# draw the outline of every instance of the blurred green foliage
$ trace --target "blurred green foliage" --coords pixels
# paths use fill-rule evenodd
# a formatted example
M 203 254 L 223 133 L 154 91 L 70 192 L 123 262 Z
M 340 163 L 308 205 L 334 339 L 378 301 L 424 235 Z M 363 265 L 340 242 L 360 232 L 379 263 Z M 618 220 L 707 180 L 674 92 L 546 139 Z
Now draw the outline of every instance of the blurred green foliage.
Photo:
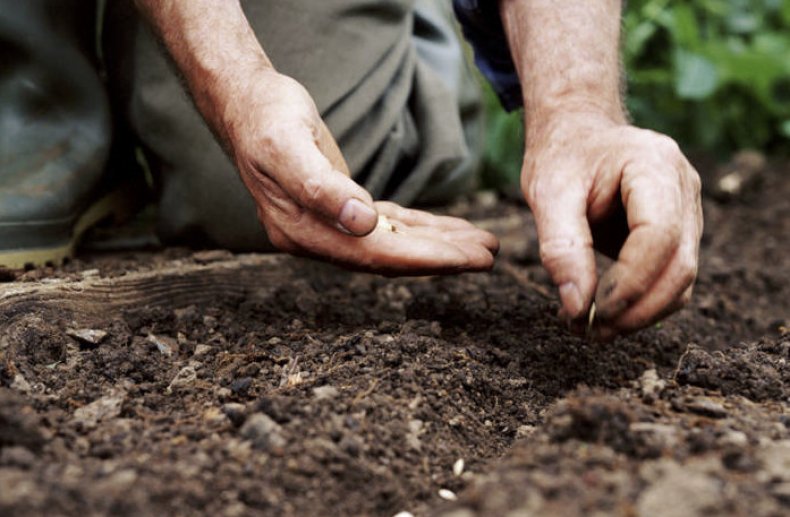
M 482 183 L 482 188 L 499 188 L 503 186 L 518 182 L 523 157 L 524 143 L 523 109 L 509 113 L 504 111 L 495 93 L 488 83 L 481 79 L 484 97 L 486 120 L 486 130 L 483 160 Z
M 624 55 L 629 86 L 628 107 L 637 123 L 672 135 L 686 146 L 721 151 L 749 147 L 771 150 L 787 145 L 790 134 L 790 0 L 698 0 L 692 3 L 667 0 L 631 0 L 624 20 Z
M 686 149 L 709 151 L 723 157 L 741 148 L 756 148 L 772 153 L 787 153 L 790 149 L 790 0 L 630 0 L 624 15 L 623 30 L 623 52 L 628 84 L 627 106 L 635 123 L 671 135 Z M 489 112 L 485 182 L 492 185 L 517 178 L 520 166 L 523 132 L 519 114 L 504 114 L 491 91 L 486 89 L 486 101 Z

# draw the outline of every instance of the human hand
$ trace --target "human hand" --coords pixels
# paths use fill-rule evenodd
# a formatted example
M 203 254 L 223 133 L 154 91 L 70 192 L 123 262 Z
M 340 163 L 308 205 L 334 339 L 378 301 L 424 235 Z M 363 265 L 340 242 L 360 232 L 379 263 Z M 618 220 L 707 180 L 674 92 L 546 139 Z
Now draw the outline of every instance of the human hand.
M 222 124 L 219 131 L 256 203 L 258 215 L 271 241 L 277 248 L 290 253 L 323 259 L 352 269 L 395 275 L 450 273 L 490 269 L 498 246 L 497 238 L 460 219 L 441 217 L 383 202 L 374 203 L 369 193 L 350 178 L 347 165 L 306 90 L 298 82 L 265 67 L 234 88 L 234 93 L 226 97 L 220 107 Z M 379 213 L 387 216 L 392 228 L 378 225 Z
M 562 302 L 561 316 L 573 322 L 576 329 L 586 327 L 586 316 L 594 299 L 596 305 L 594 337 L 604 340 L 648 326 L 680 308 L 689 300 L 697 271 L 699 244 L 703 228 L 699 176 L 683 155 L 674 141 L 664 135 L 585 114 L 561 116 L 543 127 L 531 130 L 522 175 L 522 190 L 535 215 L 539 238 L 541 260 L 559 289 Z M 593 246 L 618 259 L 598 281 Z

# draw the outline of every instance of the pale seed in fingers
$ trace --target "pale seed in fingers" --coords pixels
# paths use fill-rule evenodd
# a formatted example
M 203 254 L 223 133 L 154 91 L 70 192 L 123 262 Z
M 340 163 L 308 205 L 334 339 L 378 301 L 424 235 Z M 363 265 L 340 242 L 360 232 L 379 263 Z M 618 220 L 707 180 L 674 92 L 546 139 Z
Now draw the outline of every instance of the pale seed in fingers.
M 592 332 L 595 320 L 596 312 L 596 305 L 594 301 L 590 307 L 587 324 L 586 335 L 589 338 L 592 334 Z
M 396 233 L 396 229 L 394 225 L 392 225 L 386 215 L 380 214 L 378 218 L 377 230 L 379 230 Z

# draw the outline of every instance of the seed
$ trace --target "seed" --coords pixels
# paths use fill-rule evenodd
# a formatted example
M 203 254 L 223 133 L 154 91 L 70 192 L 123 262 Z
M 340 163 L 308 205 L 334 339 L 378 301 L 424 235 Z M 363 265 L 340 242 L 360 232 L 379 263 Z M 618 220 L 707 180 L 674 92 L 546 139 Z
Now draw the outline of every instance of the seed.
M 388 220 L 387 216 L 380 214 L 378 218 L 377 229 L 381 229 L 381 230 L 396 233 L 396 228 Z
M 463 459 L 459 459 L 454 463 L 453 468 L 453 472 L 456 477 L 458 477 L 462 475 L 464 471 L 465 463 Z
M 588 317 L 588 324 L 586 333 L 588 337 L 592 334 L 592 331 L 595 319 L 596 311 L 596 305 L 594 301 L 591 305 Z
M 439 497 L 445 500 L 450 501 L 456 501 L 457 497 L 455 493 L 447 489 L 440 489 L 438 492 Z

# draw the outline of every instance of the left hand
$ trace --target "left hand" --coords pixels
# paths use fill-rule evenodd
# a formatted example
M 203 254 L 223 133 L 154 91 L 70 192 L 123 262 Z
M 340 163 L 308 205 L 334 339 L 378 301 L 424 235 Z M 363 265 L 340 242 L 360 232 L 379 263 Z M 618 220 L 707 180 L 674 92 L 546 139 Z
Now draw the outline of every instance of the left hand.
M 522 175 L 522 189 L 536 219 L 542 262 L 559 288 L 562 304 L 561 316 L 576 322 L 577 328 L 586 326 L 586 318 L 594 298 L 596 305 L 595 337 L 604 340 L 648 326 L 680 308 L 689 300 L 697 271 L 699 246 L 703 226 L 699 176 L 672 139 L 666 136 L 585 113 L 557 115 L 551 122 L 530 130 Z M 596 273 L 594 247 L 618 259 L 598 281 Z

